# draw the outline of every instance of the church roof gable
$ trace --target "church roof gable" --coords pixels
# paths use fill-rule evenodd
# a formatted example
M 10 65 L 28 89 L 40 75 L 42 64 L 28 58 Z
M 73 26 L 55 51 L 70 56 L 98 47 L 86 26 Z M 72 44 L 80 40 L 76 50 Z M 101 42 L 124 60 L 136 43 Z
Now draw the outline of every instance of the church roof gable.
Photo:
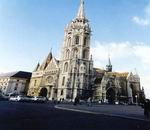
M 57 62 L 56 58 L 53 57 L 51 61 L 49 63 L 46 68 L 46 70 L 57 69 L 59 68 L 58 64 L 58 60 Z

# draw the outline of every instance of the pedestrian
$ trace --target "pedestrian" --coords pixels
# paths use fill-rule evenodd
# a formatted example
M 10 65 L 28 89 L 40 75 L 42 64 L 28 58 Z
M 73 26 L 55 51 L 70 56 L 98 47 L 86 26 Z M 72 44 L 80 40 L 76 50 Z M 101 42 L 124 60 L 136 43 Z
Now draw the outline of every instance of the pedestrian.
M 78 95 L 75 99 L 74 104 L 75 105 L 79 104 L 79 99 Z
M 142 108 L 144 108 L 144 115 L 145 119 L 149 119 L 150 117 L 150 100 L 148 99 L 147 99 L 144 101 L 144 105 L 143 103 Z
M 90 96 L 87 101 L 87 105 L 90 106 L 92 106 L 92 98 Z

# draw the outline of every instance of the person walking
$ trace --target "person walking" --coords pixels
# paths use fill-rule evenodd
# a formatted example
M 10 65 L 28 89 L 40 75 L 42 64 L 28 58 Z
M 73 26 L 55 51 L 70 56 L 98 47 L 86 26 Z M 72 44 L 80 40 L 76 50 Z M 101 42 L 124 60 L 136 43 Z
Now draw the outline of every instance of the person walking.
M 87 100 L 87 106 L 92 106 L 92 98 L 90 96 Z
M 76 105 L 80 103 L 80 100 L 78 96 L 75 98 L 74 105 Z
M 150 119 L 150 100 L 148 99 L 146 99 L 142 107 L 144 108 L 144 115 L 145 119 Z

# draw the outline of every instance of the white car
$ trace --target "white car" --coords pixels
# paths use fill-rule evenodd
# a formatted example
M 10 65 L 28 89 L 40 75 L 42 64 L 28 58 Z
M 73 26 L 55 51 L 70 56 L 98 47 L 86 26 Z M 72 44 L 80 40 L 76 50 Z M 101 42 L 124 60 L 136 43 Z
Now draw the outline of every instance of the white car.
M 17 96 L 17 101 L 24 102 L 31 102 L 33 97 L 31 96 L 26 96 L 21 95 Z
M 17 96 L 11 96 L 9 99 L 9 101 L 18 101 L 17 98 Z
M 35 102 L 43 102 L 43 103 L 47 101 L 47 98 L 45 97 L 40 96 L 36 96 L 31 99 Z
M 26 102 L 32 102 L 33 101 L 33 97 L 31 96 L 27 96 L 19 95 L 17 96 L 11 96 L 9 99 L 9 101 L 13 101 Z
M 117 105 L 120 103 L 117 101 L 114 103 Z

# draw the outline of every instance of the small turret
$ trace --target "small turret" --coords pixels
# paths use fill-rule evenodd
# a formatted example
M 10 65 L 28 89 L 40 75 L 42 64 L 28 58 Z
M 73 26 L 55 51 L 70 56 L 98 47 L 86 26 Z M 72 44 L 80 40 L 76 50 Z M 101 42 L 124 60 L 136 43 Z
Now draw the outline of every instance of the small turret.
M 39 61 L 35 69 L 34 68 L 34 72 L 39 70 L 40 65 Z
M 106 71 L 108 72 L 112 72 L 112 67 L 110 57 L 109 57 L 108 61 L 108 65 L 106 65 Z

